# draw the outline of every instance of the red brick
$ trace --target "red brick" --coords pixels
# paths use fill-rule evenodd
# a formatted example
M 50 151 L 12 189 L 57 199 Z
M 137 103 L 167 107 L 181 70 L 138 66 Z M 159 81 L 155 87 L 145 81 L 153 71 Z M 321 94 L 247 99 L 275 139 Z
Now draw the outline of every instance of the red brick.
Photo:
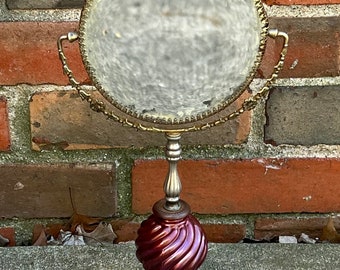
M 209 242 L 218 243 L 237 243 L 244 239 L 246 235 L 246 226 L 243 224 L 202 224 L 203 229 L 205 232 L 207 236 L 207 238 Z
M 236 243 L 240 241 L 245 238 L 246 232 L 246 226 L 243 224 L 212 224 L 206 223 L 208 224 L 201 224 L 209 242 L 220 243 Z M 118 221 L 114 221 L 110 224 L 112 224 L 113 229 L 117 236 L 116 242 L 121 242 L 134 241 L 137 237 L 137 232 L 141 224 L 132 222 L 125 223 L 120 226 Z
M 299 18 L 278 18 L 274 17 L 269 19 L 270 24 L 270 28 L 276 28 L 289 34 L 289 46 L 284 67 L 279 76 L 283 78 L 314 77 L 337 76 L 340 74 L 339 66 L 340 24 L 340 17 Z M 273 67 L 278 56 L 282 41 L 279 39 L 268 39 L 266 52 L 262 63 L 259 69 L 259 73 L 266 78 L 272 73 Z
M 7 106 L 7 102 L 5 98 L 1 97 L 0 98 L 0 151 L 8 151 L 10 148 L 10 144 L 9 125 L 8 115 Z
M 0 235 L 9 240 L 8 246 L 14 246 L 16 245 L 15 236 L 15 232 L 14 228 L 8 227 L 3 227 L 5 228 L 0 228 Z
M 294 236 L 299 237 L 303 232 L 313 238 L 320 238 L 322 231 L 323 227 L 325 227 L 327 223 L 329 218 L 275 218 L 260 218 L 256 220 L 254 233 L 256 239 L 269 239 L 273 237 L 280 236 Z M 334 218 L 334 226 L 338 231 L 340 228 L 340 218 Z
M 179 171 L 183 184 L 182 198 L 191 205 L 193 212 L 205 214 L 261 213 L 313 212 L 338 212 L 340 208 L 340 203 L 338 199 L 340 192 L 340 184 L 338 180 L 340 171 L 340 159 L 253 159 L 251 160 L 186 160 L 179 163 Z M 149 212 L 154 202 L 164 197 L 162 186 L 167 170 L 166 160 L 140 160 L 135 162 L 132 173 L 132 189 L 133 195 L 132 208 L 135 213 L 142 214 Z
M 268 5 L 311 5 L 328 4 L 339 4 L 340 2 L 339 0 L 264 0 L 262 1 Z
M 20 83 L 38 84 L 49 83 L 63 85 L 68 83 L 67 77 L 63 74 L 56 47 L 56 42 L 59 36 L 75 30 L 78 26 L 78 22 L 2 22 L 0 26 L 0 48 L 2 55 L 0 66 L 1 77 L 0 84 L 13 85 Z M 340 17 L 323 17 L 321 18 L 270 18 L 270 27 L 286 31 L 290 36 L 290 45 L 285 66 L 280 77 L 311 77 L 334 76 L 339 74 L 338 56 L 339 46 Z M 85 81 L 89 79 L 83 66 L 77 42 L 69 45 L 66 41 L 65 46 L 65 52 L 69 60 L 70 65 L 79 81 Z M 273 67 L 273 52 L 271 48 L 267 53 L 259 72 L 266 76 L 270 73 Z M 274 41 L 269 38 L 268 49 L 273 46 Z M 279 40 L 274 53 L 278 54 Z M 292 68 L 298 59 L 297 65 Z
M 126 127 L 107 118 L 103 115 L 92 111 L 87 103 L 82 101 L 74 91 L 54 91 L 52 92 L 37 93 L 31 97 L 30 108 L 32 147 L 35 150 L 47 150 L 55 148 L 59 148 L 68 150 L 77 149 L 92 149 L 116 147 L 128 147 L 132 146 L 139 147 L 165 145 L 166 141 L 164 134 L 149 132 L 143 132 L 130 128 Z M 183 135 L 182 144 L 190 144 L 188 145 L 203 144 L 218 145 L 230 143 L 239 144 L 245 142 L 250 131 L 250 113 L 248 112 L 240 117 L 220 126 L 200 132 L 194 133 L 187 133 Z M 227 109 L 234 110 L 240 105 L 240 100 L 238 100 Z M 95 97 L 104 100 L 98 93 L 93 93 Z M 109 111 L 111 107 L 106 101 L 106 105 Z
M 32 165 L 4 165 L 0 166 L 0 184 L 1 188 L 0 193 L 0 203 L 3 207 L 0 208 L 0 216 L 8 218 L 15 217 L 29 218 L 44 217 L 70 217 L 73 212 L 71 200 L 71 195 L 77 212 L 84 215 L 93 216 L 109 217 L 115 214 L 117 203 L 116 186 L 113 166 L 95 165 L 60 164 Z
M 14 85 L 20 83 L 37 84 L 50 83 L 63 85 L 68 83 L 67 77 L 63 73 L 61 63 L 58 56 L 57 43 L 57 39 L 62 35 L 75 30 L 78 26 L 79 22 L 63 22 L 59 23 L 53 22 L 0 22 L 0 49 L 1 53 L 0 72 L 2 75 L 0 79 L 0 84 L 7 85 Z M 83 81 L 87 79 L 87 74 L 83 66 L 79 51 L 79 47 L 77 43 L 70 44 L 65 41 L 65 52 L 69 60 L 70 65 L 79 81 Z

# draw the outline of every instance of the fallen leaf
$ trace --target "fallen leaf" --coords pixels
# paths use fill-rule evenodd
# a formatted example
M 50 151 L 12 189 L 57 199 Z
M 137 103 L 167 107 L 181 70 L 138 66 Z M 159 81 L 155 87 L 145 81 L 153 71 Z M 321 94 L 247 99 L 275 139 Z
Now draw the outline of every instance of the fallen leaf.
M 340 234 L 338 234 L 336 230 L 334 225 L 334 221 L 332 217 L 330 217 L 326 225 L 323 229 L 322 234 L 320 238 L 320 240 L 325 241 L 332 243 L 340 243 Z
M 84 236 L 85 243 L 88 245 L 112 245 L 117 236 L 114 232 L 110 223 L 102 222 L 100 222 L 98 226 L 93 231 L 89 233 L 85 231 L 82 225 L 77 226 L 77 231 L 78 235 L 80 235 Z
M 47 237 L 45 231 L 46 230 L 41 230 L 41 232 L 39 236 L 33 244 L 33 246 L 47 246 Z
M 65 231 L 67 230 L 65 224 L 49 224 L 47 225 L 46 226 L 45 231 L 48 237 L 52 237 L 56 239 L 57 239 L 59 235 L 61 230 L 64 229 Z
M 116 233 L 117 237 L 115 240 L 115 243 L 134 241 L 136 240 L 138 236 L 137 232 L 140 227 L 140 223 L 136 222 L 132 222 L 133 218 L 129 218 L 125 219 L 116 219 L 109 222 L 112 226 L 114 232 Z
M 81 225 L 86 232 L 90 232 L 94 230 L 100 223 L 102 220 L 102 218 L 98 218 L 90 217 L 76 213 L 77 212 L 74 212 L 69 221 L 64 228 L 72 232 L 73 235 L 76 231 L 77 226 Z
M 0 246 L 3 245 L 7 247 L 11 246 L 15 246 L 16 245 L 15 238 L 15 232 L 14 228 L 10 227 L 4 227 L 0 228 L 0 234 L 1 238 L 0 242 L 1 242 Z
M 110 221 L 110 225 L 111 224 L 114 231 L 120 230 L 126 225 L 130 222 L 131 222 L 133 218 L 127 218 L 125 219 L 118 219 Z
M 47 244 L 47 236 L 45 230 L 45 226 L 44 226 L 41 224 L 36 224 L 34 227 L 33 231 L 33 235 L 32 240 L 33 246 L 46 246 Z
M 8 245 L 10 241 L 8 241 L 10 240 L 6 238 L 1 235 L 0 236 L 0 247 L 4 247 Z

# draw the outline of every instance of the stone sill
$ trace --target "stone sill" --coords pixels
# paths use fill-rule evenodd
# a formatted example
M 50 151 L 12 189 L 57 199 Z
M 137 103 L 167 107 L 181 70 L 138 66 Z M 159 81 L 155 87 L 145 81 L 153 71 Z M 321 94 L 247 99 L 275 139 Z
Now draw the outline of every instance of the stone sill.
M 263 269 L 273 270 L 278 269 L 340 269 L 340 245 L 334 244 L 317 244 L 313 245 L 303 244 L 216 244 L 210 243 L 208 255 L 200 270 L 212 269 L 210 270 L 240 269 L 244 270 Z M 144 269 L 135 257 L 135 246 L 133 242 L 114 245 L 111 247 L 92 247 L 88 246 L 76 247 L 18 247 L 0 248 L 0 264 L 3 269 L 84 269 L 108 269 L 123 270 Z

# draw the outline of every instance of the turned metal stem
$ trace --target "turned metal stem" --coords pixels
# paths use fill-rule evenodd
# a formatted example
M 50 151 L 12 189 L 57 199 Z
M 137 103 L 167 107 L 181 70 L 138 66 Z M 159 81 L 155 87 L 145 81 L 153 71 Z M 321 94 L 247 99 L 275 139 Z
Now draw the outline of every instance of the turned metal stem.
M 165 208 L 170 211 L 175 211 L 180 209 L 180 193 L 182 189 L 181 181 L 178 173 L 177 166 L 178 162 L 181 158 L 181 147 L 179 142 L 181 137 L 181 133 L 166 133 L 167 142 L 166 151 L 166 158 L 169 164 L 169 168 L 167 176 L 164 183 L 164 190 L 166 197 L 165 196 L 166 201 Z

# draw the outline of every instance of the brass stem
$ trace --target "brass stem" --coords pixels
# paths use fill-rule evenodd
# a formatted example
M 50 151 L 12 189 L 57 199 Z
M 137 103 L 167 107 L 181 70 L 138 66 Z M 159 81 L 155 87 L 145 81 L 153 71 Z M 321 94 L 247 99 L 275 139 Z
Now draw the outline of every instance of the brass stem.
M 182 189 L 181 181 L 178 173 L 177 166 L 178 162 L 181 158 L 181 146 L 179 142 L 181 137 L 181 133 L 166 133 L 167 142 L 166 151 L 166 158 L 168 162 L 169 166 L 169 170 L 164 183 L 164 190 L 166 197 L 166 202 L 165 207 L 167 210 L 174 211 L 178 210 L 180 207 L 180 203 L 179 201 L 180 197 L 180 193 Z

